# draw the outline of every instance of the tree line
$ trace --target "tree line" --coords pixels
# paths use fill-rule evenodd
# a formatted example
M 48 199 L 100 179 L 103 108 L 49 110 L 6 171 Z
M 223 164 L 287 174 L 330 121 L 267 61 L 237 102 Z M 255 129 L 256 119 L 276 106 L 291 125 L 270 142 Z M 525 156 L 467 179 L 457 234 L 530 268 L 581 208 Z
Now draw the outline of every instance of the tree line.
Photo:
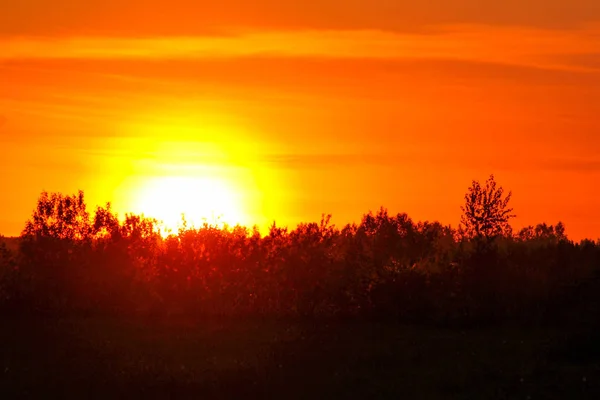
M 303 223 L 292 229 L 273 224 L 264 236 L 256 228 L 216 226 L 207 223 L 200 227 L 183 227 L 175 234 L 161 236 L 156 220 L 130 214 L 120 220 L 108 204 L 89 213 L 83 191 L 73 195 L 43 192 L 16 245 L 0 244 L 0 312 L 4 314 L 198 316 L 236 316 L 327 318 L 379 318 L 437 323 L 455 323 L 492 321 L 553 322 L 595 317 L 600 264 L 600 241 L 584 240 L 576 243 L 568 238 L 563 224 L 550 225 L 543 223 L 513 232 L 509 221 L 515 216 L 509 205 L 511 193 L 505 194 L 492 175 L 483 185 L 475 180 L 466 192 L 459 229 L 436 222 L 416 222 L 403 212 L 392 216 L 385 208 L 365 214 L 360 222 L 339 228 L 332 224 L 330 215 L 324 215 L 319 222 Z

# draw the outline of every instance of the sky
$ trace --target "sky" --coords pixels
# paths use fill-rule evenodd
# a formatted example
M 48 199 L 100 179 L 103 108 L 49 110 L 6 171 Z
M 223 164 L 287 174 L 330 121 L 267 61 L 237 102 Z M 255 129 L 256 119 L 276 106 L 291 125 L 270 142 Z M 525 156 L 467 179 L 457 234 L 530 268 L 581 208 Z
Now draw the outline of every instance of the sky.
M 437 220 L 457 227 L 464 194 L 474 178 L 483 182 L 492 172 L 501 186 L 513 192 L 512 205 L 516 214 L 515 229 L 529 224 L 565 222 L 568 234 L 575 239 L 600 237 L 600 7 L 595 0 L 484 1 L 480 0 L 322 0 L 318 1 L 94 0 L 0 0 L 0 234 L 19 235 L 41 191 L 71 193 L 84 189 L 91 208 L 110 200 L 117 212 L 159 213 L 168 210 L 212 207 L 237 222 L 264 227 L 273 221 L 292 227 L 299 222 L 319 220 L 322 213 L 331 213 L 337 225 L 359 221 L 363 213 L 385 206 L 392 212 L 405 212 L 415 220 Z

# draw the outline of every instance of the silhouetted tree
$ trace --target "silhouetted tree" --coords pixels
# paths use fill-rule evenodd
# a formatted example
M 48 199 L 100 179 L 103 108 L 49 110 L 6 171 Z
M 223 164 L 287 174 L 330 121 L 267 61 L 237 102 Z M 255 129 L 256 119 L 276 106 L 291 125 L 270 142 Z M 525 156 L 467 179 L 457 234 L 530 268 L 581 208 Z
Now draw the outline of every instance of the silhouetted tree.
M 550 225 L 543 223 L 538 224 L 534 227 L 530 225 L 521 229 L 516 236 L 517 239 L 523 242 L 534 242 L 538 245 L 548 245 L 569 241 L 565 231 L 565 225 L 561 222 L 559 222 L 555 225 Z
M 31 218 L 26 224 L 21 236 L 22 268 L 30 286 L 26 289 L 36 293 L 37 298 L 37 308 L 55 311 L 74 307 L 77 303 L 76 297 L 85 291 L 81 283 L 91 259 L 90 254 L 92 235 L 92 227 L 83 192 L 79 190 L 78 194 L 70 195 L 43 192 L 40 196 Z
M 31 218 L 26 224 L 22 236 L 29 238 L 40 238 L 41 237 L 72 240 L 88 238 L 91 232 L 91 227 L 89 215 L 86 209 L 86 205 L 83 191 L 79 191 L 77 195 L 67 196 L 57 193 L 50 194 L 43 192 L 40 196 L 36 207 Z
M 509 192 L 505 197 L 503 188 L 498 186 L 492 173 L 483 188 L 479 182 L 474 180 L 465 195 L 465 203 L 461 208 L 462 212 L 460 228 L 463 235 L 467 238 L 474 238 L 480 243 L 488 244 L 499 236 L 511 234 L 512 229 L 509 223 L 510 218 L 516 217 L 512 213 L 514 209 L 507 207 L 513 193 Z

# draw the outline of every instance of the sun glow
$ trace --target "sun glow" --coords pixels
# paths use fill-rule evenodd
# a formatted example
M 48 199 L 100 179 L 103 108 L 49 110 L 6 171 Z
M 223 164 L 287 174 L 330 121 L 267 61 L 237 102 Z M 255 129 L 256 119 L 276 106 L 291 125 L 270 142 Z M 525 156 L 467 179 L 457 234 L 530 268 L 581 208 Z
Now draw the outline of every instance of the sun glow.
M 183 222 L 182 216 L 188 225 L 197 227 L 205 223 L 221 226 L 225 224 L 232 226 L 238 224 L 247 224 L 247 216 L 241 194 L 234 186 L 223 179 L 208 177 L 176 177 L 168 176 L 152 178 L 145 182 L 137 194 L 135 204 L 136 210 L 148 217 L 156 218 L 167 231 L 176 232 Z
M 191 116 L 181 111 L 162 110 L 154 113 L 142 113 L 121 124 L 122 135 L 113 139 L 106 151 L 113 156 L 102 166 L 115 172 L 103 185 L 112 189 L 115 209 L 120 215 L 131 213 L 157 219 L 163 232 L 176 234 L 185 219 L 187 227 L 200 227 L 206 223 L 223 227 L 224 223 L 229 226 L 241 225 L 251 228 L 255 226 L 262 230 L 268 227 L 276 214 L 280 212 L 281 199 L 285 191 L 280 174 L 268 161 L 268 155 L 278 150 L 232 116 L 213 111 Z

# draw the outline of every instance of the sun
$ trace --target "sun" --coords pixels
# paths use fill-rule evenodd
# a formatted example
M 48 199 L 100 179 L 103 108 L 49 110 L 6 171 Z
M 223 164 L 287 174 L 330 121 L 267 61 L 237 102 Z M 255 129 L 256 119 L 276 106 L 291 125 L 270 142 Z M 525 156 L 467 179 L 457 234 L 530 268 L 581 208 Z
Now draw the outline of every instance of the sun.
M 200 227 L 207 222 L 213 225 L 242 226 L 264 230 L 271 224 L 275 214 L 280 212 L 287 188 L 278 169 L 272 166 L 270 154 L 281 151 L 278 147 L 266 142 L 261 134 L 246 126 L 246 121 L 238 121 L 235 116 L 214 110 L 192 115 L 180 110 L 155 110 L 141 113 L 121 123 L 119 128 L 123 134 L 117 137 L 110 149 L 115 155 L 104 166 L 113 173 L 106 173 L 108 183 L 104 183 L 121 215 L 129 213 L 154 218 L 161 222 L 161 234 L 168 230 L 176 234 L 183 222 L 182 214 L 188 226 Z
M 205 223 L 222 226 L 226 224 L 232 226 L 239 224 L 243 225 L 248 221 L 241 193 L 230 183 L 223 179 L 203 176 L 196 177 L 167 176 L 151 178 L 142 184 L 140 190 L 136 193 L 135 209 L 146 216 L 158 219 L 164 229 L 176 232 L 182 225 L 182 215 L 188 224 L 197 227 Z

